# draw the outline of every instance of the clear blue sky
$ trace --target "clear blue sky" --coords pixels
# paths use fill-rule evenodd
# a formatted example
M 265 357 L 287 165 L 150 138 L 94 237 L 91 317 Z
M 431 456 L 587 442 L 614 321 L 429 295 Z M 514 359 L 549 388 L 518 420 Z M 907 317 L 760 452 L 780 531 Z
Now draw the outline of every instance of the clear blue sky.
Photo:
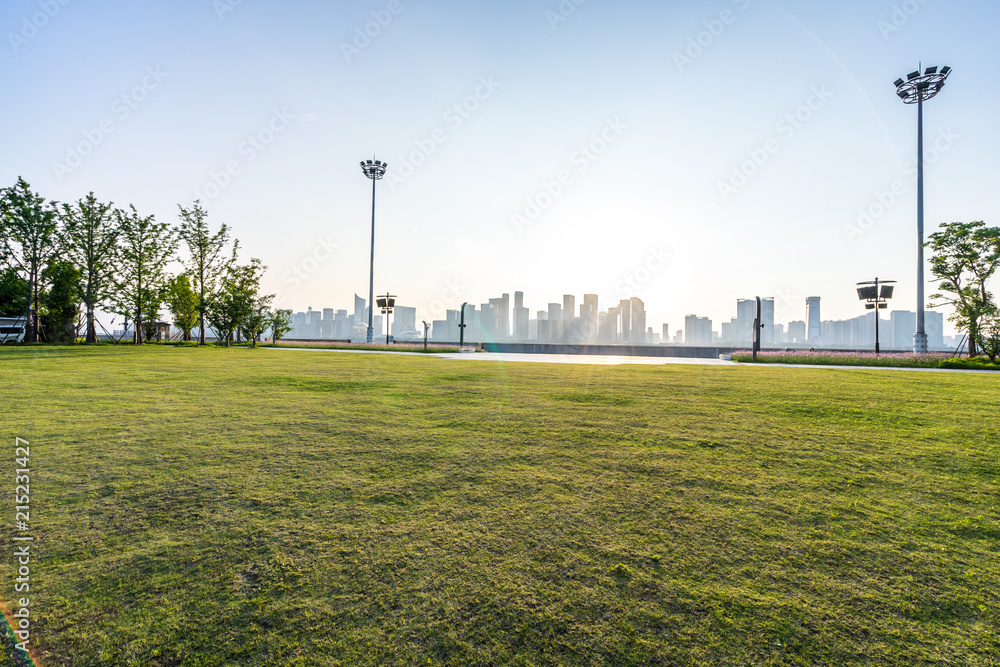
M 1000 225 L 995 193 L 998 97 L 998 4 L 984 0 L 846 0 L 835 2 L 748 0 L 661 2 L 578 0 L 527 2 L 384 0 L 339 1 L 189 0 L 158 1 L 6 0 L 0 7 L 0 69 L 8 91 L 0 108 L 0 184 L 9 185 L 21 174 L 46 197 L 67 202 L 89 193 L 175 222 L 177 205 L 202 197 L 214 222 L 231 224 L 245 251 L 271 267 L 265 284 L 286 308 L 352 307 L 352 293 L 368 294 L 370 188 L 357 163 L 374 155 L 390 162 L 390 177 L 379 184 L 375 288 L 418 308 L 418 319 L 443 317 L 443 309 L 521 289 L 532 312 L 567 294 L 599 293 L 602 308 L 632 294 L 646 300 L 649 325 L 679 327 L 688 312 L 728 321 L 738 297 L 775 296 L 778 321 L 803 319 L 806 296 L 823 296 L 824 319 L 861 315 L 853 283 L 877 277 L 899 280 L 893 309 L 915 307 L 915 195 L 916 109 L 900 103 L 891 83 L 924 62 L 956 68 L 943 93 L 926 106 L 927 196 L 928 233 L 943 221 L 980 219 Z M 876 213 L 858 225 L 861 208 Z

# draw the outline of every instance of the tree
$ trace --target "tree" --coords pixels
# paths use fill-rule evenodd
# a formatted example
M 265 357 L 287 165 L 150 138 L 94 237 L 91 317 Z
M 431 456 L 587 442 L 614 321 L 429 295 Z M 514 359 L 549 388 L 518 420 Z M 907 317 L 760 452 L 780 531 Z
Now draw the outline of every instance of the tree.
M 152 315 L 150 319 L 155 320 L 164 297 L 165 267 L 173 257 L 177 244 L 176 236 L 167 223 L 157 223 L 152 215 L 145 217 L 140 216 L 133 205 L 129 211 L 115 210 L 115 216 L 120 232 L 118 248 L 119 267 L 112 302 L 118 313 L 128 320 L 134 317 L 135 329 L 135 342 L 140 345 L 143 341 L 143 327 L 144 315 Z
M 102 304 L 112 283 L 115 256 L 119 232 L 111 203 L 99 203 L 92 192 L 75 204 L 62 206 L 62 233 L 65 257 L 74 262 L 83 274 L 83 299 L 86 315 L 86 343 L 97 343 L 94 313 L 95 307 Z
M 267 268 L 257 259 L 253 257 L 248 265 L 233 265 L 222 281 L 221 287 L 210 300 L 206 315 L 207 321 L 217 333 L 220 340 L 224 340 L 228 347 L 235 331 L 242 330 L 254 345 L 265 327 L 262 312 L 266 312 L 274 295 L 260 295 L 260 279 Z
M 219 280 L 227 274 L 231 265 L 231 260 L 227 259 L 224 253 L 225 247 L 229 240 L 230 227 L 224 224 L 213 235 L 206 221 L 207 213 L 201 206 L 200 201 L 196 200 L 191 210 L 179 205 L 181 221 L 178 230 L 179 237 L 185 244 L 190 256 L 185 266 L 193 281 L 193 286 L 198 297 L 198 307 L 200 331 L 200 344 L 205 345 L 205 325 L 209 302 L 217 288 Z
M 1000 310 L 993 308 L 990 313 L 984 316 L 980 324 L 980 347 L 985 354 L 989 357 L 991 363 L 996 363 L 998 356 L 1000 356 Z
M 992 295 L 987 288 L 987 283 L 1000 265 L 1000 228 L 987 228 L 982 220 L 969 223 L 955 222 L 941 224 L 941 229 L 929 236 L 927 246 L 932 250 L 931 271 L 939 282 L 940 293 L 932 295 L 932 299 L 939 302 L 930 306 L 952 305 L 955 311 L 949 318 L 959 329 L 969 333 L 969 356 L 975 356 L 980 342 L 980 321 L 995 308 Z
M 27 311 L 30 300 L 27 281 L 22 278 L 14 268 L 8 267 L 0 271 L 0 316 L 9 317 L 24 317 Z
M 18 271 L 27 283 L 28 291 L 27 327 L 25 342 L 38 342 L 38 315 L 41 288 L 40 284 L 41 272 L 59 251 L 57 212 L 55 205 L 46 201 L 43 197 L 31 191 L 30 186 L 23 178 L 19 177 L 16 184 L 0 192 L 0 252 L 5 265 Z
M 283 337 L 284 335 L 292 330 L 292 311 L 288 310 L 276 309 L 271 312 L 269 325 L 272 331 L 272 339 L 275 343 Z
M 191 341 L 191 331 L 198 323 L 199 314 L 198 307 L 198 297 L 192 288 L 190 278 L 185 274 L 179 274 L 167 282 L 165 302 L 173 318 L 173 324 L 182 331 L 182 340 Z
M 254 309 L 245 319 L 241 327 L 245 338 L 251 342 L 253 347 L 256 347 L 260 339 L 268 329 L 270 322 L 270 309 L 265 306 L 261 306 Z
M 58 260 L 49 263 L 40 276 L 47 287 L 40 295 L 40 320 L 47 342 L 71 342 L 76 339 L 77 322 L 83 294 L 81 282 L 83 274 L 70 261 Z

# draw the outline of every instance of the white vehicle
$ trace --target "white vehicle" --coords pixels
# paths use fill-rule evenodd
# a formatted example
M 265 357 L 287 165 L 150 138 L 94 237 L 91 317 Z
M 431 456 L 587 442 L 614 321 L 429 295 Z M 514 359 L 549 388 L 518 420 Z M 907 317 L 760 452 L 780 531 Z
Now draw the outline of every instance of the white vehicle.
M 23 316 L 18 318 L 0 317 L 0 344 L 12 343 L 19 343 L 24 340 L 27 318 Z

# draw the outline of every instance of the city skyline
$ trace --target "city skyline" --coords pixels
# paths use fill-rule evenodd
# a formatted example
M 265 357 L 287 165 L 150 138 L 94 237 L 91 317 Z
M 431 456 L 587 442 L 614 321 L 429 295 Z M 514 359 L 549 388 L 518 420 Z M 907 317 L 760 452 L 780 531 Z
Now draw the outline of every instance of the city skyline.
M 262 288 L 278 294 L 275 305 L 299 311 L 312 304 L 343 303 L 368 291 L 370 188 L 356 163 L 374 156 L 390 163 L 377 194 L 375 293 L 393 292 L 431 318 L 514 284 L 529 294 L 564 294 L 581 286 L 597 296 L 601 311 L 633 296 L 646 302 L 649 322 L 679 323 L 690 313 L 726 321 L 734 293 L 775 295 L 776 317 L 799 321 L 803 299 L 821 294 L 827 315 L 842 320 L 857 315 L 853 284 L 879 276 L 898 280 L 894 308 L 915 310 L 915 110 L 900 103 L 892 83 L 923 64 L 954 67 L 946 89 L 925 108 L 927 233 L 952 220 L 997 222 L 1000 207 L 986 186 L 1000 145 L 992 116 L 1000 89 L 988 70 L 1000 53 L 991 31 L 1000 8 L 984 0 L 947 3 L 851 0 L 827 5 L 802 1 L 724 0 L 709 3 L 481 2 L 411 3 L 407 0 L 279 3 L 218 2 L 133 4 L 114 0 L 96 6 L 13 0 L 0 7 L 1 70 L 16 93 L 0 111 L 6 133 L 0 183 L 10 186 L 21 174 L 46 198 L 70 203 L 93 191 L 98 198 L 176 223 L 178 206 L 202 199 L 212 225 L 230 224 L 245 258 L 258 257 L 269 267 Z
M 756 317 L 756 299 L 736 299 L 735 316 L 715 327 L 712 318 L 695 314 L 684 316 L 681 327 L 648 321 L 644 301 L 633 297 L 605 310 L 597 310 L 595 294 L 584 294 L 577 311 L 575 295 L 562 295 L 562 302 L 551 302 L 533 318 L 524 303 L 524 292 L 516 291 L 512 303 L 509 292 L 480 304 L 466 303 L 464 321 L 461 308 L 447 310 L 444 319 L 427 321 L 429 342 L 457 342 L 463 338 L 460 331 L 462 321 L 467 328 L 463 339 L 468 342 L 533 342 L 579 344 L 662 344 L 708 346 L 749 346 L 752 341 L 753 321 Z M 873 345 L 875 337 L 875 310 L 845 320 L 822 319 L 821 297 L 806 298 L 804 319 L 781 322 L 775 319 L 774 297 L 762 297 L 761 302 L 761 340 L 764 347 L 862 348 Z M 355 294 L 353 314 L 346 309 L 322 308 L 292 313 L 293 328 L 288 337 L 304 339 L 338 339 L 365 340 L 369 312 L 363 298 Z M 881 318 L 880 343 L 884 349 L 909 350 L 916 312 L 894 309 Z M 390 318 L 389 332 L 394 340 L 422 339 L 422 325 L 416 308 L 397 304 Z M 943 312 L 928 312 L 927 327 L 931 348 L 939 351 L 955 347 L 959 340 L 954 336 L 946 337 Z M 374 315 L 375 341 L 387 333 L 384 315 Z

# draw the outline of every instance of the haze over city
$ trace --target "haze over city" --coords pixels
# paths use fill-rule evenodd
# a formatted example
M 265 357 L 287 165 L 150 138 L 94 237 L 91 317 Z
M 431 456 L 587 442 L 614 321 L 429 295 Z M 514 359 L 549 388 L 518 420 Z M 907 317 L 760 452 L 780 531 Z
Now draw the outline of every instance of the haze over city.
M 20 174 L 47 198 L 72 202 L 88 192 L 174 223 L 178 206 L 202 199 L 214 224 L 231 224 L 246 257 L 260 257 L 270 268 L 263 285 L 284 309 L 352 308 L 354 294 L 368 295 L 371 190 L 357 162 L 375 156 L 391 165 L 377 192 L 375 292 L 393 292 L 422 319 L 444 319 L 446 310 L 520 290 L 532 313 L 569 294 L 597 293 L 601 311 L 633 296 L 644 300 L 649 326 L 679 328 L 688 313 L 728 322 L 737 298 L 774 297 L 776 321 L 804 320 L 806 296 L 822 296 L 825 320 L 863 315 L 853 283 L 878 277 L 898 280 L 892 309 L 914 310 L 916 110 L 897 99 L 891 82 L 924 64 L 954 67 L 944 92 L 925 106 L 927 234 L 941 222 L 979 220 L 996 225 L 998 206 L 987 185 L 995 173 L 997 82 L 987 71 L 998 61 L 997 5 L 983 1 L 807 2 L 752 0 L 674 3 L 585 1 L 416 3 L 411 1 L 266 3 L 234 0 L 87 4 L 14 0 L 0 8 L 5 45 L 0 66 L 12 92 L 0 111 L 5 137 L 0 182 L 10 186 Z

